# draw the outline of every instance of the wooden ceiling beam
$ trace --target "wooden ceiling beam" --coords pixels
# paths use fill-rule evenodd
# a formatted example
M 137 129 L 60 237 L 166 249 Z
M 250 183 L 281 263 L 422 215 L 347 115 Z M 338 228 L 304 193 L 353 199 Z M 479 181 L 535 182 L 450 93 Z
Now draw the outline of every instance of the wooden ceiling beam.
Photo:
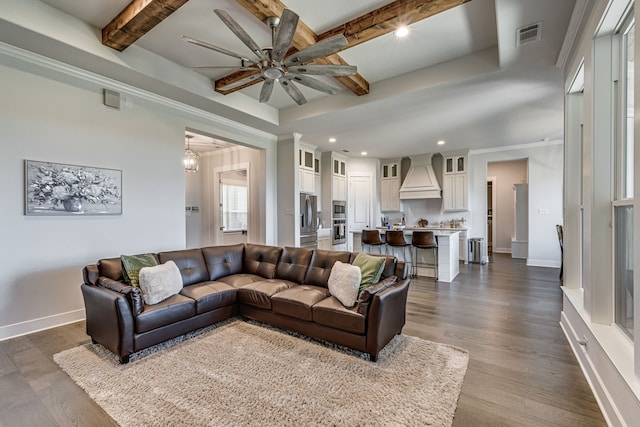
M 326 38 L 342 33 L 347 39 L 349 44 L 341 50 L 344 50 L 394 31 L 401 26 L 407 26 L 468 2 L 472 0 L 398 0 L 318 35 L 317 35 L 300 19 L 288 56 Z M 235 1 L 262 21 L 271 16 L 281 16 L 285 8 L 284 4 L 278 0 L 237 0 Z M 369 91 L 369 83 L 359 74 L 335 78 L 356 95 L 366 95 Z M 243 78 L 254 72 L 238 71 L 219 79 L 215 83 L 216 91 L 227 94 L 255 84 L 262 80 L 258 80 L 227 90 L 219 89 Z M 313 63 L 322 64 L 349 65 L 336 53 L 327 57 L 315 59 Z
M 130 4 L 124 9 L 108 24 L 102 30 L 102 44 L 117 50 L 122 51 L 131 45 L 187 2 L 189 0 L 132 0 Z
M 472 0 L 398 0 L 373 11 L 318 35 L 318 41 L 341 33 L 348 39 L 349 43 L 343 50 L 347 49 L 394 31 L 402 26 L 407 26 L 466 3 Z

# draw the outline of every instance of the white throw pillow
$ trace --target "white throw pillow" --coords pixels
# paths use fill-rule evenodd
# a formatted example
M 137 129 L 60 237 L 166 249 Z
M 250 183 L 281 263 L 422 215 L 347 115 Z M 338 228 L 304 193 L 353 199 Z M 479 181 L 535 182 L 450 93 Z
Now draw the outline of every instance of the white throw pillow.
M 328 289 L 331 295 L 337 299 L 346 307 L 351 307 L 355 304 L 358 294 L 361 278 L 361 270 L 356 266 L 338 261 L 336 261 L 332 268 L 328 281 Z
M 177 266 L 173 261 L 167 261 L 166 263 L 151 267 L 144 267 L 140 269 L 139 276 L 139 286 L 142 292 L 144 302 L 149 305 L 156 304 L 180 292 L 183 287 L 182 277 L 180 271 Z

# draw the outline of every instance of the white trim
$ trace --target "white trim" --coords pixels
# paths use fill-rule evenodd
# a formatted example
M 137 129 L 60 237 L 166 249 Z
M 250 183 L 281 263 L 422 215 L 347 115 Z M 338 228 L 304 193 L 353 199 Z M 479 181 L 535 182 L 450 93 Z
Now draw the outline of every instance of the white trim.
M 511 248 L 505 248 L 495 247 L 495 245 L 492 251 L 494 253 L 502 253 L 511 254 Z
M 3 326 L 0 327 L 0 341 L 2 341 L 13 338 L 53 328 L 80 321 L 85 319 L 85 309 L 83 308 L 77 310 L 25 321 Z
M 500 147 L 489 148 L 479 149 L 473 149 L 469 150 L 469 155 L 483 154 L 490 153 L 507 151 L 518 150 L 523 150 L 548 146 L 559 145 L 563 144 L 563 140 L 553 140 L 551 141 L 542 141 L 517 145 L 504 146 Z
M 592 0 L 577 0 L 573 10 L 563 43 L 556 62 L 556 66 L 561 69 L 565 67 L 571 51 L 572 46 L 575 44 L 579 31 L 580 25 L 583 21 L 585 14 L 587 10 L 587 6 L 591 7 Z
M 0 55 L 4 55 L 41 67 L 54 71 L 113 90 L 130 94 L 145 100 L 175 109 L 194 116 L 208 120 L 213 120 L 218 124 L 228 126 L 266 140 L 275 141 L 274 135 L 246 125 L 188 105 L 120 82 L 37 54 L 0 42 Z
M 527 258 L 527 266 L 543 267 L 552 268 L 560 268 L 562 262 L 554 260 L 537 259 Z

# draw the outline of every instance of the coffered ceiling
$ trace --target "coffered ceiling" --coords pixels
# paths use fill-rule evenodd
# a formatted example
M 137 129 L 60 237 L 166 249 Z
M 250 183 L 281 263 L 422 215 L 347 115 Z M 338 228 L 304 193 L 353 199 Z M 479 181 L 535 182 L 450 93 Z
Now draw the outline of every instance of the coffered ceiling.
M 431 0 L 421 7 L 447 9 L 411 24 L 409 37 L 398 39 L 390 32 L 338 52 L 344 62 L 357 66 L 359 75 L 368 85 L 368 93 L 360 96 L 346 86 L 338 95 L 328 95 L 306 87 L 299 87 L 309 102 L 299 107 L 280 88 L 276 88 L 268 104 L 258 104 L 260 84 L 250 86 L 228 95 L 214 92 L 215 82 L 229 74 L 229 70 L 218 69 L 202 70 L 191 67 L 235 65 L 239 62 L 233 58 L 186 43 L 179 36 L 183 34 L 250 56 L 248 48 L 212 13 L 214 9 L 225 9 L 262 47 L 271 45 L 270 29 L 256 17 L 256 10 L 280 6 L 277 0 L 177 0 L 158 2 L 148 0 L 135 3 L 176 4 L 175 13 L 152 11 L 159 21 L 122 52 L 100 45 L 129 68 L 109 76 L 128 83 L 139 79 L 134 73 L 147 73 L 156 78 L 145 81 L 145 89 L 171 98 L 179 88 L 181 101 L 277 135 L 299 132 L 306 142 L 318 145 L 322 149 L 348 150 L 351 156 L 366 150 L 370 156 L 384 158 L 465 148 L 484 148 L 529 143 L 562 137 L 563 117 L 562 72 L 556 65 L 576 0 Z M 322 1 L 282 0 L 285 6 L 298 14 L 311 33 L 319 36 L 363 16 L 373 19 L 398 4 L 426 3 L 413 1 L 337 0 Z M 130 0 L 41 0 L 25 0 L 41 6 L 43 12 L 54 12 L 72 22 L 88 24 L 101 39 L 103 29 L 130 4 Z M 521 46 L 516 45 L 516 29 L 534 23 L 542 23 L 541 41 Z M 444 148 L 435 145 L 440 138 L 446 141 Z M 333 145 L 327 141 L 331 136 L 338 140 Z M 70 52 L 64 58 L 73 63 Z M 90 59 L 86 55 L 81 63 L 86 64 Z M 101 67 L 107 75 L 110 69 Z

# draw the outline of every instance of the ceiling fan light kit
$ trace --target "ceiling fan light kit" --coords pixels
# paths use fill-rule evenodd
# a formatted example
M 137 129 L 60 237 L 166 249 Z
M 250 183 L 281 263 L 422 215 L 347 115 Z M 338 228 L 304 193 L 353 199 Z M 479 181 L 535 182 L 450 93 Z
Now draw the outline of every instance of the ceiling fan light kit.
M 300 106 L 308 101 L 294 82 L 331 95 L 338 93 L 341 87 L 309 76 L 349 76 L 357 73 L 357 66 L 347 65 L 307 64 L 314 60 L 335 53 L 348 45 L 347 39 L 341 34 L 330 37 L 293 54 L 288 59 L 285 56 L 291 45 L 299 20 L 298 15 L 286 8 L 281 17 L 267 17 L 264 22 L 270 27 L 272 35 L 272 46 L 261 48 L 237 22 L 225 10 L 215 9 L 215 13 L 232 32 L 255 54 L 258 60 L 253 60 L 243 55 L 206 42 L 182 35 L 184 41 L 241 60 L 240 65 L 233 67 L 222 66 L 196 67 L 197 69 L 216 68 L 227 68 L 236 71 L 256 71 L 256 73 L 221 87 L 220 89 L 236 88 L 258 79 L 263 80 L 259 103 L 269 102 L 276 79 L 288 95 Z

